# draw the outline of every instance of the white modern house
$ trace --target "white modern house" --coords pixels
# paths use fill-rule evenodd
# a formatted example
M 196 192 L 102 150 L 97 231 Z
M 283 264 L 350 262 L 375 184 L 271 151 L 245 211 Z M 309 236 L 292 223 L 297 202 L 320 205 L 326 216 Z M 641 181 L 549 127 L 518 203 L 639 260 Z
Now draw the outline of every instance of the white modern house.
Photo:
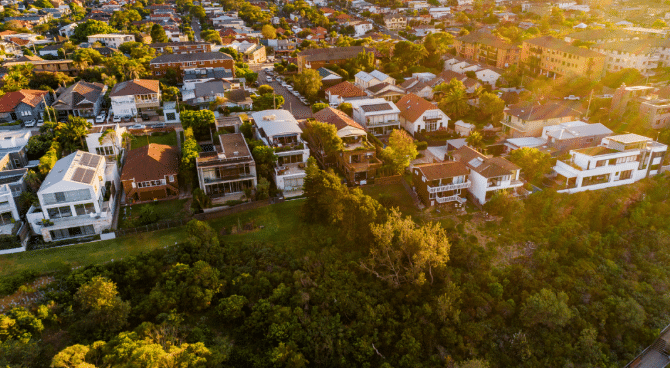
M 114 116 L 125 117 L 132 117 L 146 113 L 150 110 L 153 111 L 160 107 L 160 100 L 161 96 L 159 82 L 158 80 L 153 80 L 135 79 L 118 83 L 113 87 L 109 95 Z
M 653 139 L 635 134 L 624 134 L 603 138 L 600 145 L 569 151 L 569 158 L 558 159 L 554 170 L 558 176 L 556 180 L 559 185 L 559 192 L 573 193 L 588 190 L 595 190 L 622 185 L 630 184 L 645 178 L 659 173 L 667 151 L 666 145 L 653 141 Z
M 111 227 L 115 206 L 117 188 L 120 188 L 119 175 L 116 165 L 106 165 L 105 157 L 82 151 L 77 151 L 57 161 L 53 168 L 43 182 L 37 194 L 39 202 L 39 208 L 32 206 L 27 213 L 26 217 L 34 232 L 42 235 L 45 241 L 50 241 L 96 235 Z
M 355 80 L 354 84 L 364 90 L 375 85 L 382 83 L 388 83 L 395 86 L 396 80 L 386 74 L 376 70 L 369 73 L 362 71 L 358 72 L 355 76 Z
M 420 97 L 411 93 L 404 96 L 396 103 L 396 107 L 401 111 L 399 115 L 401 126 L 406 130 L 413 135 L 418 132 L 429 132 L 447 129 L 450 118 L 435 105 Z
M 266 110 L 252 113 L 251 116 L 255 124 L 255 138 L 261 140 L 265 145 L 273 148 L 278 158 L 274 173 L 274 180 L 278 189 L 283 191 L 285 196 L 294 196 L 302 194 L 306 163 L 310 155 L 309 149 L 301 137 L 302 131 L 293 115 L 288 110 Z
M 399 115 L 400 111 L 393 102 L 389 102 L 382 98 L 376 98 L 372 99 L 367 99 L 353 100 L 347 101 L 352 105 L 353 111 L 353 119 L 368 131 L 375 135 L 385 135 L 390 134 L 392 130 L 400 128 Z
M 77 27 L 78 23 L 71 23 L 62 27 L 58 30 L 60 36 L 67 37 L 71 37 L 74 33 L 75 28 Z
M 483 205 L 487 202 L 496 194 L 503 191 L 510 191 L 514 196 L 518 194 L 517 190 L 523 190 L 523 181 L 520 180 L 520 167 L 501 157 L 489 157 L 467 146 L 463 146 L 451 154 L 452 158 L 465 164 L 469 172 L 469 178 L 471 185 L 468 189 L 473 200 L 479 205 Z
M 96 34 L 87 37 L 88 43 L 92 44 L 96 42 L 99 42 L 105 46 L 118 49 L 121 44 L 128 42 L 134 42 L 136 38 L 132 35 L 124 34 Z
M 123 134 L 127 132 L 127 128 L 117 125 L 97 126 L 93 126 L 86 137 L 87 146 L 90 153 L 104 156 L 107 161 L 113 163 L 123 151 Z M 104 136 L 101 143 L 100 139 L 104 134 Z

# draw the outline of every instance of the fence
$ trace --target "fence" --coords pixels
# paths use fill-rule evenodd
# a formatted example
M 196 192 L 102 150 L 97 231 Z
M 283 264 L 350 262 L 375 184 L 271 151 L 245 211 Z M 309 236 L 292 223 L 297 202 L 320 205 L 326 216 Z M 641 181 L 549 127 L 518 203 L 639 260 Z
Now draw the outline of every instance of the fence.
M 177 220 L 163 221 L 147 225 L 137 227 L 129 229 L 120 229 L 115 231 L 116 237 L 120 237 L 128 235 L 166 229 L 183 226 L 189 221 L 182 219 L 181 220 Z
M 264 207 L 277 202 L 273 199 L 268 199 L 266 200 L 249 202 L 233 206 L 233 207 L 222 208 L 221 210 L 206 213 L 202 213 L 194 215 L 194 219 L 195 218 L 201 221 L 206 221 L 230 215 L 245 211 L 259 208 Z

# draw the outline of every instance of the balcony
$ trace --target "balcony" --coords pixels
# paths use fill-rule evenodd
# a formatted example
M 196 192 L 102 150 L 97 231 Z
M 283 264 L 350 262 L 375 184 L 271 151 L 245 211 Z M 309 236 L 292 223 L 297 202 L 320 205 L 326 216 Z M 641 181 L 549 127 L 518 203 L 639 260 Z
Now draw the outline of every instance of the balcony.
M 387 126 L 392 125 L 398 125 L 400 124 L 398 120 L 388 120 L 386 121 L 378 122 L 374 122 L 368 121 L 366 125 L 369 127 Z
M 286 164 L 274 168 L 276 176 L 284 176 L 305 175 L 305 163 L 292 163 L 290 164 Z
M 241 174 L 239 175 L 230 175 L 217 178 L 203 178 L 203 182 L 206 184 L 211 184 L 232 181 L 237 180 L 250 179 L 255 177 L 255 175 L 253 174 Z
M 453 196 L 443 197 L 436 197 L 435 199 L 438 203 L 442 204 L 452 202 L 458 202 L 462 204 L 468 201 L 464 198 L 463 198 L 458 195 L 451 195 Z
M 430 193 L 434 193 L 454 190 L 461 189 L 465 189 L 470 187 L 471 186 L 471 182 L 469 180 L 465 182 L 457 184 L 452 184 L 437 186 L 428 186 L 428 192 Z

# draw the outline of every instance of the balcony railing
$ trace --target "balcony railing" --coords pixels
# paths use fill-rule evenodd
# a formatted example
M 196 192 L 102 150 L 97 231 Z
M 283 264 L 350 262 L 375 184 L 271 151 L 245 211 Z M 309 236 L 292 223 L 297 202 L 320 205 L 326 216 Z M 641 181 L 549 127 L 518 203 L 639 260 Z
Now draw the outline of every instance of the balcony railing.
M 203 178 L 203 182 L 206 184 L 209 184 L 223 182 L 235 180 L 246 179 L 255 177 L 255 175 L 249 174 L 241 174 L 237 175 L 231 175 L 225 176 L 218 178 Z
M 367 126 L 369 127 L 382 126 L 399 124 L 399 121 L 397 120 L 387 120 L 389 121 L 375 122 L 367 122 Z
M 428 189 L 429 193 L 434 193 L 453 190 L 470 188 L 469 187 L 471 186 L 471 182 L 469 180 L 465 182 L 457 184 L 452 184 L 437 186 L 428 186 Z
M 458 195 L 451 195 L 453 196 L 443 197 L 436 197 L 435 199 L 437 202 L 442 204 L 443 203 L 453 202 L 455 201 L 461 203 L 465 203 L 466 201 L 466 199 L 461 197 Z

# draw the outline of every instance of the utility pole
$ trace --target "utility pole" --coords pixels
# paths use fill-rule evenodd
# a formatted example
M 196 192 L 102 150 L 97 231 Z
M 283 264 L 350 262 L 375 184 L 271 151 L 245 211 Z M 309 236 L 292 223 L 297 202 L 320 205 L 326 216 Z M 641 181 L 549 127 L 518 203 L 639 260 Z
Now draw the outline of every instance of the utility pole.
M 589 101 L 588 105 L 585 119 L 588 120 L 589 113 L 590 111 L 590 107 L 592 99 L 593 93 L 593 89 L 590 94 Z

